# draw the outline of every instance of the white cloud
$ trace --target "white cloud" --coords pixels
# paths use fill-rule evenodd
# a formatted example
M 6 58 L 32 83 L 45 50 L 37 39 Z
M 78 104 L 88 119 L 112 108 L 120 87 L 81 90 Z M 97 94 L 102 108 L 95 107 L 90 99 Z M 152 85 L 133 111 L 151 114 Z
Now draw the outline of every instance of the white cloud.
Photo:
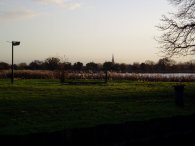
M 78 3 L 67 3 L 60 6 L 65 9 L 74 10 L 80 8 L 81 5 Z
M 74 10 L 81 7 L 80 3 L 74 2 L 69 2 L 62 0 L 34 0 L 32 1 L 38 2 L 45 5 L 55 5 L 61 8 L 70 10 Z
M 28 18 L 33 17 L 39 14 L 31 10 L 27 9 L 21 9 L 19 10 L 8 11 L 0 12 L 0 18 L 7 19 L 11 19 L 24 18 Z

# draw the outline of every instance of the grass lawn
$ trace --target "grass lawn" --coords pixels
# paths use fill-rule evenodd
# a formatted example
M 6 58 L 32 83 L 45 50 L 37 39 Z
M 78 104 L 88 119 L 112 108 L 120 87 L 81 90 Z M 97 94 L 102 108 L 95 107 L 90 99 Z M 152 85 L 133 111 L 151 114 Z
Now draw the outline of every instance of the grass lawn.
M 161 82 L 115 81 L 109 82 L 108 84 L 84 85 L 61 85 L 58 80 L 16 80 L 14 85 L 10 85 L 10 80 L 0 80 L 0 135 L 17 135 L 41 132 L 50 132 L 62 130 L 66 128 L 72 128 L 89 127 L 106 123 L 119 123 L 129 121 L 137 121 L 163 117 L 169 117 L 179 115 L 187 115 L 195 112 L 195 82 L 185 83 L 185 105 L 183 108 L 175 106 L 174 99 L 174 93 L 173 86 L 177 83 Z

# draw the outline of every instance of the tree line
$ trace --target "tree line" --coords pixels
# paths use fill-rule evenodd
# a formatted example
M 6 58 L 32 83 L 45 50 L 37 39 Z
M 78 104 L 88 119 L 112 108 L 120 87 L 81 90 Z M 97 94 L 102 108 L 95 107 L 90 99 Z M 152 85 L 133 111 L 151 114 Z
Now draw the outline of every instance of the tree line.
M 123 73 L 127 72 L 132 73 L 130 72 L 141 73 L 170 73 L 168 72 L 175 73 L 180 73 L 178 72 L 187 73 L 194 73 L 195 71 L 195 60 L 193 60 L 181 63 L 177 63 L 177 62 L 173 60 L 168 58 L 164 58 L 160 59 L 156 62 L 155 62 L 148 60 L 144 62 L 141 63 L 135 62 L 132 64 L 119 63 L 105 62 L 103 64 L 92 62 L 90 62 L 85 65 L 81 62 L 72 63 L 63 61 L 57 57 L 49 57 L 43 61 L 37 60 L 35 60 L 29 63 L 30 64 L 24 63 L 14 64 L 14 69 L 17 70 L 57 70 L 62 69 L 66 71 L 90 71 L 94 72 L 103 71 L 124 72 Z M 0 70 L 7 70 L 11 68 L 11 67 L 12 66 L 5 62 L 0 62 Z

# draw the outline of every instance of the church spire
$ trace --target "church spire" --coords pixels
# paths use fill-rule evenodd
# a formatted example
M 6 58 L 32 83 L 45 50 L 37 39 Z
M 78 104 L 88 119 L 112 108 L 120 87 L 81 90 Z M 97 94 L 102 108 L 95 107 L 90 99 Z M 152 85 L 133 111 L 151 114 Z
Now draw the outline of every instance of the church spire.
M 114 61 L 114 55 L 112 53 L 112 64 L 116 63 Z

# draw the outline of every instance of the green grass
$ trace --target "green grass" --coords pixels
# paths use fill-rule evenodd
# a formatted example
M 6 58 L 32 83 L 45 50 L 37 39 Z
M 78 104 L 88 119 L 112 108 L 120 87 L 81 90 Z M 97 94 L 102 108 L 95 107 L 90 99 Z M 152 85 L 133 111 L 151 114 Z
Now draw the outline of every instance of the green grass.
M 25 134 L 41 132 L 49 132 L 61 130 L 68 128 L 72 128 L 89 127 L 106 123 L 119 123 L 129 121 L 137 121 L 163 117 L 169 117 L 179 115 L 188 115 L 195 112 L 195 82 L 185 83 L 185 107 L 181 108 L 175 106 L 174 99 L 174 92 L 172 87 L 176 83 L 166 82 L 159 82 L 117 81 L 109 82 L 108 84 L 86 85 L 61 85 L 58 80 L 16 80 L 13 86 L 10 84 L 10 80 L 0 80 L 0 135 L 6 135 Z

